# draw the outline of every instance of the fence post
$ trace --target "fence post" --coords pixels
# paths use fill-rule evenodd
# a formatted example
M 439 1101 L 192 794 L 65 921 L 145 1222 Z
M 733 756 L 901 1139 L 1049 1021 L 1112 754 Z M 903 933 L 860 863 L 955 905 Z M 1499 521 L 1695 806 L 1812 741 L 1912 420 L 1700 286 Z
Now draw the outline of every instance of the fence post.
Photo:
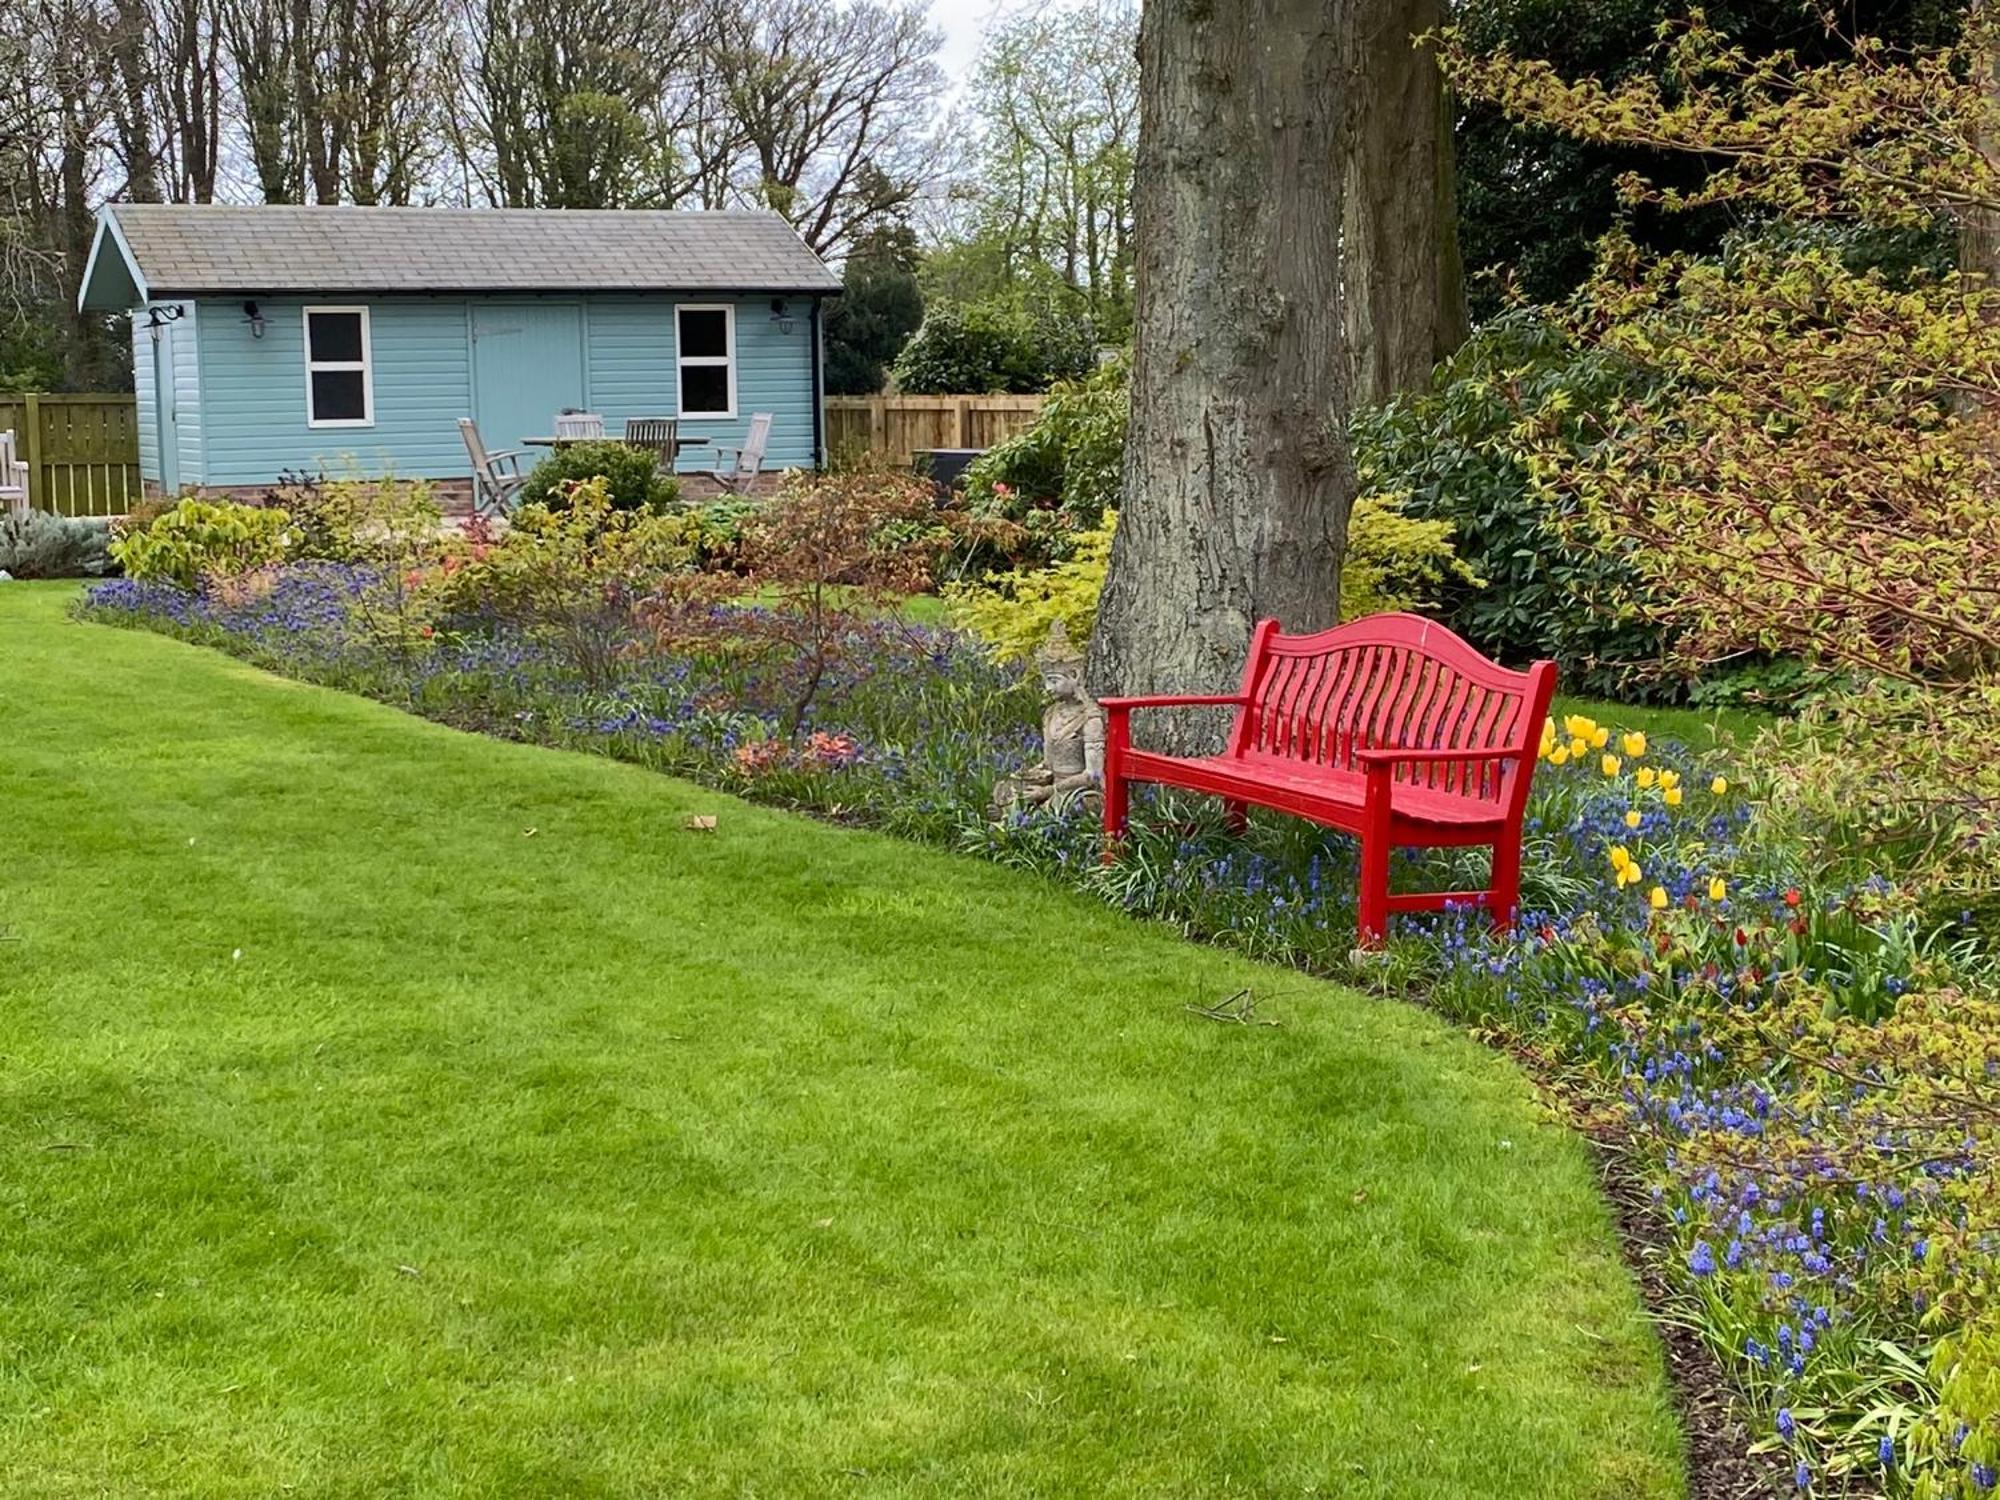
M 40 396 L 33 391 L 25 394 L 21 457 L 27 466 L 28 490 L 28 502 L 32 507 L 39 499 L 46 510 L 54 511 L 53 502 L 45 492 L 49 487 L 41 468 L 41 431 Z
M 956 439 L 954 446 L 961 449 L 971 448 L 973 431 L 972 416 L 973 399 L 969 397 L 959 397 L 956 404 Z

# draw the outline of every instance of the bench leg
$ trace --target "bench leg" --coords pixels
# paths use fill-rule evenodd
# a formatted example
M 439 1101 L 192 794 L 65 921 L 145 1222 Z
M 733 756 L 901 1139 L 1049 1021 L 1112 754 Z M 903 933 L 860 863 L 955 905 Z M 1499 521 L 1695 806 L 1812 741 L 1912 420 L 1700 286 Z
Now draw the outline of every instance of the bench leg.
M 1390 845 L 1386 837 L 1364 837 L 1362 842 L 1358 897 L 1358 945 L 1365 949 L 1380 947 L 1387 937 Z
M 1489 909 L 1495 929 L 1504 934 L 1513 929 L 1519 903 L 1520 874 L 1522 855 L 1518 839 L 1504 840 L 1494 845 L 1492 860 L 1492 885 L 1489 894 Z
M 1103 792 L 1103 841 L 1102 862 L 1108 865 L 1115 862 L 1119 846 L 1127 827 L 1129 811 L 1129 783 L 1114 770 L 1107 768 Z
M 1248 803 L 1232 800 L 1225 802 L 1226 825 L 1231 835 L 1239 838 L 1245 835 L 1248 829 Z

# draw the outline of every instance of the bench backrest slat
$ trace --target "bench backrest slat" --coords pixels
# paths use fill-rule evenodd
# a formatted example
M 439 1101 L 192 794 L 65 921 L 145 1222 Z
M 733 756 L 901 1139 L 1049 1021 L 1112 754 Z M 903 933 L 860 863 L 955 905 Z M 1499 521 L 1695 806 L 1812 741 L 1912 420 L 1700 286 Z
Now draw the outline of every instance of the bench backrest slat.
M 1275 759 L 1343 770 L 1359 769 L 1356 752 L 1364 748 L 1519 750 L 1522 760 L 1398 765 L 1395 779 L 1470 798 L 1511 804 L 1526 794 L 1520 766 L 1533 757 L 1555 679 L 1550 662 L 1518 673 L 1491 661 L 1442 625 L 1408 614 L 1384 614 L 1306 636 L 1284 636 L 1273 621 L 1262 621 L 1253 635 L 1242 691 L 1249 701 L 1238 717 L 1228 751 L 1233 756 Z

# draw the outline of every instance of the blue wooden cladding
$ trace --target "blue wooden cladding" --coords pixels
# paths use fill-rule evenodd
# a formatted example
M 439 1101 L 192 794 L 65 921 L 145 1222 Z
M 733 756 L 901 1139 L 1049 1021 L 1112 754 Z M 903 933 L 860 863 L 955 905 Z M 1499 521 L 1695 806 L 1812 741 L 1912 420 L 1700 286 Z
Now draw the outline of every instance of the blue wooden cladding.
M 684 304 L 732 309 L 736 403 L 732 416 L 682 416 L 680 435 L 711 440 L 680 455 L 683 470 L 710 467 L 713 447 L 741 444 L 757 411 L 773 414 L 766 469 L 817 465 L 822 444 L 816 380 L 817 300 L 810 296 L 625 293 L 533 296 L 515 295 L 208 297 L 145 304 L 133 313 L 134 366 L 144 478 L 168 488 L 256 486 L 308 471 L 441 479 L 464 477 L 470 469 L 455 421 L 471 414 L 490 449 L 520 448 L 522 438 L 553 433 L 556 412 L 567 406 L 601 413 L 614 437 L 628 418 L 680 415 L 675 308 Z M 364 425 L 314 426 L 309 415 L 305 319 L 307 307 L 365 308 L 371 419 Z

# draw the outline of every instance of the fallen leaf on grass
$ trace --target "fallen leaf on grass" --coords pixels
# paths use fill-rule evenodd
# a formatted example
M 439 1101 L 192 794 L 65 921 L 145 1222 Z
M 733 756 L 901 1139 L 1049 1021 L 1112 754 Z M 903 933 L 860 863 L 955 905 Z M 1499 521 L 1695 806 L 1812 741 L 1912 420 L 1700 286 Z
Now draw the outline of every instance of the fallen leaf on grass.
M 684 827 L 689 831 L 708 832 L 715 832 L 719 823 L 716 815 L 690 815 L 686 820 Z

